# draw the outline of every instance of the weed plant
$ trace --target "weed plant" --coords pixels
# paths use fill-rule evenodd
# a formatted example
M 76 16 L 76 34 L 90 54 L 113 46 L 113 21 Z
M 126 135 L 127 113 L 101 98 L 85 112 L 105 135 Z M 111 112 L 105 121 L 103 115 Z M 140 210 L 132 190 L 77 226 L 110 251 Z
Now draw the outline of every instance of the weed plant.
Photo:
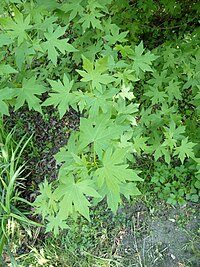
M 23 181 L 26 177 L 23 177 L 24 165 L 22 162 L 22 154 L 32 136 L 31 135 L 28 139 L 25 135 L 18 143 L 14 139 L 14 135 L 15 129 L 8 133 L 4 129 L 3 123 L 1 120 L 0 135 L 0 201 L 0 242 L 0 251 L 1 261 L 4 254 L 4 247 L 5 249 L 5 255 L 7 253 L 12 261 L 15 262 L 10 249 L 10 236 L 14 235 L 15 228 L 14 230 L 15 221 L 21 222 L 22 226 L 24 223 L 30 225 L 34 225 L 34 222 L 31 222 L 26 216 L 27 211 L 22 212 L 18 207 L 20 203 L 24 203 L 30 205 L 32 204 L 27 201 L 20 196 L 20 192 L 23 188 Z

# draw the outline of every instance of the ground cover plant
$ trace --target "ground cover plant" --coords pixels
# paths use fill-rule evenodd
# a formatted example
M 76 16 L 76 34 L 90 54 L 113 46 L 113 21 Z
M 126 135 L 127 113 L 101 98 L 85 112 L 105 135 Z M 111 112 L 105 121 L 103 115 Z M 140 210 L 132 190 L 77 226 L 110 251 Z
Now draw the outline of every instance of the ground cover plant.
M 128 1 L 96 0 L 64 1 L 9 1 L 1 1 L 0 31 L 0 76 L 0 112 L 2 119 L 9 129 L 16 125 L 16 137 L 20 139 L 27 132 L 34 135 L 25 152 L 20 154 L 21 159 L 25 158 L 28 162 L 31 174 L 26 184 L 29 194 L 24 194 L 24 199 L 34 200 L 34 213 L 40 217 L 39 222 L 43 223 L 46 233 L 50 233 L 57 237 L 62 230 L 67 235 L 72 224 L 84 220 L 92 223 L 94 209 L 104 206 L 115 215 L 123 203 L 127 205 L 140 196 L 155 200 L 155 196 L 168 204 L 177 205 L 185 205 L 190 201 L 198 203 L 200 184 L 199 135 L 200 74 L 199 63 L 200 56 L 199 41 L 198 14 L 200 7 L 198 1 Z M 34 175 L 34 165 L 38 166 L 44 155 L 49 155 L 44 168 L 53 169 L 53 174 L 50 178 L 48 173 Z M 75 122 L 68 122 L 69 114 L 74 114 Z M 46 138 L 36 143 L 40 135 Z

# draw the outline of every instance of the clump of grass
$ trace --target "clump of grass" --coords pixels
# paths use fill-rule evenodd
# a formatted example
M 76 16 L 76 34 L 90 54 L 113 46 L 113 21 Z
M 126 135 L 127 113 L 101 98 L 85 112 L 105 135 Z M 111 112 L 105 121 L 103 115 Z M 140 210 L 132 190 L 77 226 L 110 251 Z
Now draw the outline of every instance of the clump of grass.
M 24 179 L 23 174 L 25 163 L 22 163 L 22 154 L 25 148 L 32 137 L 27 138 L 26 135 L 22 137 L 20 141 L 17 144 L 14 139 L 15 128 L 8 133 L 7 133 L 3 126 L 3 122 L 1 119 L 0 124 L 0 262 L 3 262 L 3 256 L 8 254 L 11 261 L 16 264 L 11 252 L 9 244 L 10 237 L 14 231 L 14 225 L 13 221 L 17 221 L 23 224 L 36 224 L 32 222 L 26 217 L 25 212 L 21 212 L 17 205 L 20 201 L 21 202 L 31 205 L 28 201 L 20 197 L 20 188 L 22 184 L 22 180 Z

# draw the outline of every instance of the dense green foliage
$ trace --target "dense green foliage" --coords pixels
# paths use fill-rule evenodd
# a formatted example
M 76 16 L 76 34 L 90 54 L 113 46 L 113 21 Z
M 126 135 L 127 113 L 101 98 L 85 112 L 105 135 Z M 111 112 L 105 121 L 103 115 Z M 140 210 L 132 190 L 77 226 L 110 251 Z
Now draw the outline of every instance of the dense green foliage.
M 42 113 L 43 106 L 53 106 L 59 112 L 60 120 L 71 107 L 80 114 L 80 131 L 71 133 L 68 143 L 55 156 L 58 164 L 62 164 L 56 181 L 50 182 L 46 179 L 40 186 L 40 193 L 35 202 L 38 211 L 47 222 L 47 231 L 52 231 L 57 235 L 60 229 L 68 228 L 67 221 L 69 216 L 75 219 L 79 213 L 90 221 L 89 208 L 106 198 L 109 208 L 115 213 L 124 198 L 128 200 L 140 193 L 136 183 L 143 181 L 139 163 L 141 159 L 147 163 L 159 161 L 169 166 L 176 166 L 180 171 L 183 164 L 188 170 L 187 179 L 179 178 L 176 172 L 168 177 L 157 178 L 156 173 L 150 182 L 157 185 L 153 190 L 162 189 L 159 196 L 174 204 L 187 197 L 188 200 L 198 201 L 198 191 L 200 187 L 199 164 L 199 141 L 200 131 L 198 127 L 200 88 L 200 68 L 199 29 L 197 28 L 199 3 L 187 1 L 125 1 L 99 0 L 59 1 L 52 0 L 44 1 L 19 1 L 1 1 L 0 66 L 1 83 L 0 92 L 0 113 L 4 116 L 9 115 L 9 107 L 16 111 L 26 104 L 30 110 Z M 179 188 L 180 184 L 188 190 L 178 191 L 180 195 L 174 200 L 172 196 Z M 190 193 L 190 189 L 195 189 L 195 198 Z M 179 180 L 174 184 L 174 176 Z M 144 183 L 149 183 L 145 178 Z

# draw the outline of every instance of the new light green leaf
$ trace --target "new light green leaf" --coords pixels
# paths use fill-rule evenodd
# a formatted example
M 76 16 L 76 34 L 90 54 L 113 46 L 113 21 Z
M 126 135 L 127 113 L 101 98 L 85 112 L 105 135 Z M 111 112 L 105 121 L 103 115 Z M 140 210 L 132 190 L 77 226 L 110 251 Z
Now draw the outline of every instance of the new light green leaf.
M 95 88 L 100 92 L 102 93 L 102 84 L 106 85 L 116 80 L 115 79 L 115 78 L 107 74 L 102 74 L 107 71 L 108 67 L 107 68 L 108 62 L 108 57 L 106 56 L 98 60 L 97 60 L 95 64 L 87 59 L 86 57 L 82 56 L 83 60 L 83 67 L 85 70 L 86 71 L 78 70 L 76 71 L 83 77 L 81 80 L 81 81 L 86 82 L 91 82 L 93 89 L 95 89 Z
M 89 119 L 83 118 L 81 118 L 80 123 L 80 145 L 83 149 L 84 148 L 90 144 L 93 144 L 95 153 L 96 153 L 101 159 L 103 150 L 104 150 L 112 144 L 112 140 L 115 140 L 121 137 L 122 132 L 126 130 L 126 126 L 125 128 L 119 125 L 116 125 L 113 120 L 112 120 L 105 114 L 106 115 L 103 114 L 97 118 L 94 122 L 90 117 Z
M 105 195 L 107 196 L 107 200 L 109 208 L 115 213 L 117 209 L 118 205 L 121 201 L 120 194 L 120 186 L 128 181 L 134 182 L 138 181 L 142 181 L 142 180 L 137 174 L 137 173 L 130 169 L 128 169 L 128 164 L 124 163 L 128 153 L 127 154 L 128 149 L 115 149 L 114 152 L 112 148 L 108 148 L 105 152 L 103 156 L 102 163 L 102 167 L 98 168 L 95 172 L 98 187 L 101 189 L 102 187 L 106 187 L 106 191 L 104 188 Z
M 86 196 L 95 197 L 99 198 L 100 196 L 93 187 L 93 183 L 90 179 L 76 182 L 74 180 L 73 175 L 70 175 L 64 179 L 62 179 L 62 181 L 54 193 L 60 203 L 59 204 L 60 208 L 60 212 L 59 212 L 62 219 L 66 219 L 67 217 L 73 213 L 73 211 L 78 212 L 87 219 L 90 220 L 89 215 L 89 208 L 91 205 Z
M 124 85 L 123 83 L 122 88 L 120 92 L 117 96 L 117 97 L 120 96 L 125 100 L 126 99 L 131 100 L 135 98 L 135 97 L 132 91 L 129 90 L 131 90 L 130 86 L 125 86 L 125 83 Z

